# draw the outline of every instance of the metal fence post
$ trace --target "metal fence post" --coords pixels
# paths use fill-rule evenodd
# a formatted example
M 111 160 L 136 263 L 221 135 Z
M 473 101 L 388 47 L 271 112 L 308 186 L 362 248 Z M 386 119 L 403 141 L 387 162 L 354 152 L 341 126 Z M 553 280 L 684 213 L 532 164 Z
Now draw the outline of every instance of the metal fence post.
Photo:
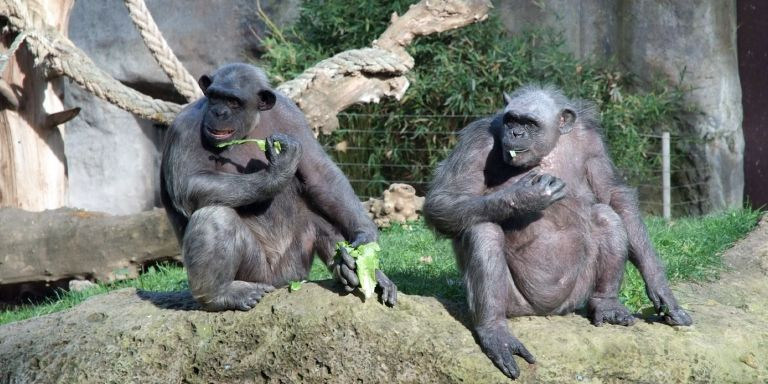
M 662 132 L 662 188 L 663 218 L 667 221 L 671 221 L 671 183 L 670 178 L 671 174 L 670 169 L 670 136 L 669 132 Z

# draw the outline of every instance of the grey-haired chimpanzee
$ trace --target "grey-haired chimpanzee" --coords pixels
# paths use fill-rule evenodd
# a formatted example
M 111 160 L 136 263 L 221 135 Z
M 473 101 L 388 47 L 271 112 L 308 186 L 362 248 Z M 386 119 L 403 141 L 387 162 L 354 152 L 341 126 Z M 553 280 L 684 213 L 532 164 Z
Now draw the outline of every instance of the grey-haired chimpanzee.
M 344 175 L 326 154 L 314 137 L 302 113 L 292 101 L 271 89 L 265 75 L 259 68 L 246 64 L 230 64 L 200 78 L 199 83 L 205 96 L 185 107 L 177 116 L 166 135 L 161 168 L 161 194 L 167 213 L 182 247 L 182 255 L 188 272 L 190 292 L 206 310 L 249 310 L 268 292 L 290 281 L 307 278 L 315 251 L 332 270 L 349 291 L 359 284 L 354 271 L 354 260 L 346 254 L 339 263 L 333 261 L 336 241 L 347 239 L 353 246 L 377 240 L 378 232 Z M 392 305 L 396 302 L 396 286 L 380 271 L 376 271 L 383 302 Z M 218 148 L 217 144 L 244 138 L 266 139 L 265 152 L 251 142 Z
M 593 107 L 584 102 L 572 102 L 553 87 L 525 87 L 505 97 L 506 107 L 498 115 L 473 122 L 462 130 L 456 147 L 437 169 L 424 206 L 426 220 L 437 231 L 452 238 L 458 264 L 463 276 L 476 337 L 483 350 L 507 376 L 514 378 L 520 374 L 512 355 L 519 355 L 532 364 L 535 359 L 507 329 L 506 316 L 565 314 L 585 306 L 594 325 L 610 324 L 631 325 L 636 319 L 617 297 L 627 257 L 638 268 L 646 284 L 646 291 L 656 310 L 664 313 L 665 322 L 674 325 L 691 325 L 692 319 L 678 305 L 668 285 L 663 267 L 653 249 L 639 211 L 635 193 L 620 180 L 604 145 Z

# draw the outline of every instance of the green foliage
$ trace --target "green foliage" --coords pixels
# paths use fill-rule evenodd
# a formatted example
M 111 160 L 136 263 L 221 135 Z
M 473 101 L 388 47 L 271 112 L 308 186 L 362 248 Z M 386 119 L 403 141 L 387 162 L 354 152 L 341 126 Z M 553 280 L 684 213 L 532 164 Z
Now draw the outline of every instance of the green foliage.
M 337 252 L 341 252 L 342 247 L 348 254 L 348 255 L 355 259 L 356 270 L 356 274 L 359 281 L 359 289 L 363 294 L 366 300 L 374 295 L 377 284 L 376 274 L 376 270 L 380 268 L 378 254 L 381 249 L 377 242 L 373 242 L 360 245 L 354 248 L 350 246 L 347 241 L 337 242 Z M 341 255 L 337 254 L 337 258 L 341 258 Z
M 665 264 L 667 275 L 670 281 L 692 280 L 705 281 L 717 278 L 722 267 L 721 253 L 752 230 L 758 222 L 761 212 L 749 209 L 744 209 L 718 214 L 714 214 L 696 218 L 683 218 L 667 223 L 661 218 L 653 218 L 645 220 L 655 248 Z M 630 308 L 635 309 L 649 306 L 650 302 L 645 295 L 644 284 L 637 270 L 628 264 L 622 287 L 621 298 Z
M 755 227 L 760 215 L 759 211 L 745 209 L 696 218 L 679 219 L 669 224 L 658 218 L 651 218 L 646 221 L 653 242 L 666 267 L 669 280 L 675 282 L 690 280 L 709 280 L 717 277 L 722 267 L 721 253 Z M 396 225 L 382 231 L 378 242 L 381 248 L 379 255 L 381 268 L 397 285 L 401 292 L 414 295 L 436 296 L 455 301 L 465 300 L 465 295 L 461 277 L 456 265 L 450 240 L 438 238 L 420 220 L 407 225 Z M 91 296 L 120 288 L 131 287 L 153 291 L 177 291 L 188 289 L 185 269 L 174 265 L 161 265 L 156 268 L 151 267 L 137 279 L 99 286 L 84 292 L 59 292 L 56 297 L 41 305 L 26 305 L 14 310 L 0 311 L 0 325 L 63 310 L 72 307 Z M 637 310 L 648 306 L 649 302 L 645 295 L 643 282 L 634 267 L 628 264 L 620 296 L 630 309 Z M 309 280 L 320 280 L 332 278 L 326 266 L 316 257 L 310 273 Z M 300 286 L 301 282 L 292 282 L 291 287 Z
M 340 129 L 332 135 L 319 138 L 328 148 L 344 140 L 350 149 L 331 153 L 351 180 L 359 196 L 376 196 L 393 181 L 411 181 L 420 190 L 419 183 L 428 179 L 435 164 L 445 156 L 455 143 L 455 132 L 477 117 L 492 114 L 503 106 L 502 93 L 530 83 L 553 84 L 563 89 L 567 95 L 592 101 L 600 111 L 600 119 L 615 163 L 629 181 L 647 180 L 659 165 L 659 139 L 647 137 L 664 129 L 675 132 L 679 124 L 678 119 L 684 108 L 681 90 L 660 83 L 649 85 L 650 91 L 640 91 L 631 75 L 610 64 L 581 61 L 563 50 L 564 40 L 560 34 L 550 30 L 535 30 L 512 36 L 507 34 L 497 14 L 492 12 L 488 20 L 452 31 L 416 39 L 408 49 L 415 59 L 415 68 L 407 75 L 412 84 L 401 101 L 386 100 L 381 103 L 353 107 L 348 115 L 342 115 Z M 261 63 L 278 82 L 292 78 L 317 62 L 343 50 L 367 46 L 385 30 L 392 12 L 403 13 L 410 2 L 364 0 L 353 2 L 334 0 L 304 1 L 299 21 L 286 33 L 265 39 L 266 54 Z
M 81 292 L 67 291 L 57 291 L 55 296 L 43 303 L 35 305 L 30 304 L 24 305 L 13 310 L 0 311 L 0 324 L 7 323 L 44 315 L 64 310 L 72 307 L 92 296 L 121 288 L 132 287 L 143 290 L 152 291 L 180 291 L 188 288 L 186 271 L 182 268 L 171 264 L 160 264 L 156 266 L 150 266 L 136 279 L 124 280 L 109 284 L 101 284 Z

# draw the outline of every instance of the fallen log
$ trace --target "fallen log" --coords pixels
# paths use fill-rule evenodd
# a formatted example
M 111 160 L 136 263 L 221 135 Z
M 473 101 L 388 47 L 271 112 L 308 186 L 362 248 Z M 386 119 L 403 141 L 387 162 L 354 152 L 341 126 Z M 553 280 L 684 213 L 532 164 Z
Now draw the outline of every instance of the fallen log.
M 159 209 L 126 216 L 115 216 L 102 213 L 65 208 L 40 212 L 30 212 L 14 208 L 1 208 L 0 216 L 0 285 L 28 282 L 50 282 L 69 278 L 92 279 L 104 282 L 136 277 L 141 266 L 146 262 L 168 259 L 179 259 L 180 252 L 177 241 L 163 210 Z

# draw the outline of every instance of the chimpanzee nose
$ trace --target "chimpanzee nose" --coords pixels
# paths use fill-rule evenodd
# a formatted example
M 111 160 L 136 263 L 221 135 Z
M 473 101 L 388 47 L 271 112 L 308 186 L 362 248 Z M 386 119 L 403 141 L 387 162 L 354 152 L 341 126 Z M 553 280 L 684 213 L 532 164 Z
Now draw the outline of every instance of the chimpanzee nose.
M 519 138 L 524 136 L 525 132 L 522 128 L 516 127 L 515 126 L 512 130 L 513 136 L 515 138 Z
M 224 118 L 228 117 L 229 113 L 229 111 L 225 108 L 215 108 L 213 112 L 217 118 Z

